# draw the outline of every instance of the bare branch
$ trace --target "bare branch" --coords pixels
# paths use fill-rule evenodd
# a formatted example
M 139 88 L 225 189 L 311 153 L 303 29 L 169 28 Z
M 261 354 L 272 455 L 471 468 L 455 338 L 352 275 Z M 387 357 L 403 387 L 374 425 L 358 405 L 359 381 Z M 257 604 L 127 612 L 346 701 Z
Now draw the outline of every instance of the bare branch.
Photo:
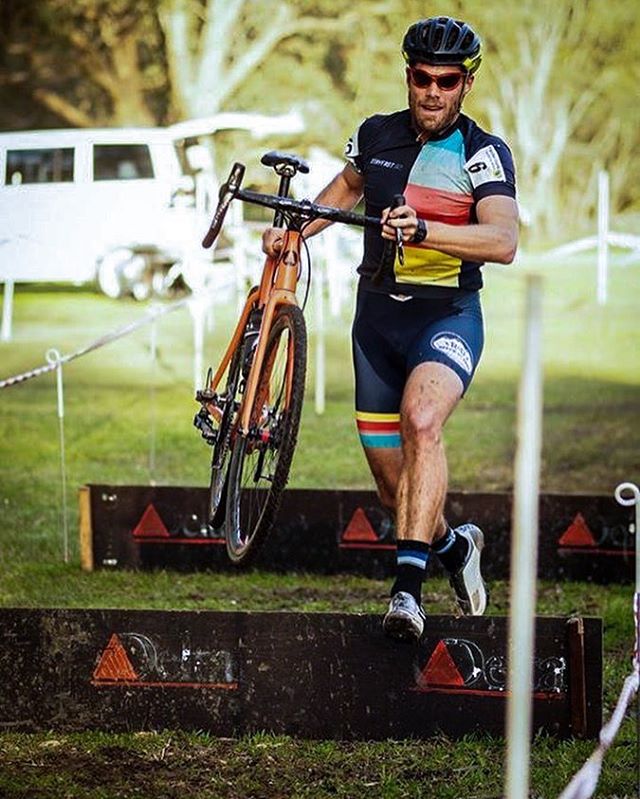
M 90 116 L 82 111 L 75 105 L 65 99 L 56 93 L 42 88 L 34 89 L 33 95 L 34 99 L 74 127 L 90 127 L 95 124 L 95 120 Z

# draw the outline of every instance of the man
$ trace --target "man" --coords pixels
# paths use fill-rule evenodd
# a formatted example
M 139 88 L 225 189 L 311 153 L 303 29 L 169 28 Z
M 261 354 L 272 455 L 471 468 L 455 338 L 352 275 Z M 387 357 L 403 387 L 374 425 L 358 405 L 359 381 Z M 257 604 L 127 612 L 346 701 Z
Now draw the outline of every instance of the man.
M 409 109 L 364 120 L 344 150 L 348 163 L 316 199 L 319 203 L 351 210 L 364 194 L 367 215 L 382 216 L 382 232 L 366 229 L 352 338 L 356 385 L 356 418 L 360 436 L 382 503 L 396 512 L 397 570 L 383 627 L 386 634 L 400 639 L 417 640 L 423 632 L 425 616 L 421 604 L 421 588 L 430 554 L 434 552 L 448 572 L 463 614 L 483 615 L 488 597 L 479 567 L 484 535 L 474 524 L 451 529 L 442 515 L 447 487 L 447 465 L 442 439 L 442 427 L 469 387 L 483 347 L 483 324 L 479 296 L 482 263 L 486 261 L 511 263 L 517 247 L 518 221 L 513 160 L 504 142 L 482 130 L 460 111 L 481 61 L 481 40 L 468 24 L 444 16 L 417 21 L 408 30 L 403 41 Z M 275 254 L 281 246 L 279 230 L 266 230 L 262 241 L 266 253 Z M 319 220 L 311 224 L 304 235 L 314 235 L 329 223 Z M 405 201 L 393 208 L 393 197 L 402 194 Z

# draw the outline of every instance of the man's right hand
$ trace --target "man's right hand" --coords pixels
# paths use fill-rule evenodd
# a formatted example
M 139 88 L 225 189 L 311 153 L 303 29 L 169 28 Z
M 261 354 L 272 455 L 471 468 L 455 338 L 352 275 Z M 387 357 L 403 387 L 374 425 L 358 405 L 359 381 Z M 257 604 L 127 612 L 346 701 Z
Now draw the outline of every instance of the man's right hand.
M 283 236 L 284 232 L 282 228 L 274 228 L 272 227 L 265 230 L 262 235 L 262 249 L 265 254 L 272 257 L 276 257 L 281 251 L 283 243 Z

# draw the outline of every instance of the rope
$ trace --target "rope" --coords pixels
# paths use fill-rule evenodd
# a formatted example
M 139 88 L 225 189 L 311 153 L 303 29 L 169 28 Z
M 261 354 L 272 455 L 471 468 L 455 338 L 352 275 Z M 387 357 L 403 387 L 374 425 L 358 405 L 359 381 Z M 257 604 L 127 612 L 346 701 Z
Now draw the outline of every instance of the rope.
M 608 723 L 601 729 L 599 737 L 599 744 L 587 761 L 576 774 L 558 799 L 590 799 L 596 789 L 605 753 L 611 745 L 618 731 L 628 706 L 638 690 L 639 678 L 637 672 L 626 678 L 623 688 L 615 709 Z
M 53 361 L 25 372 L 0 380 L 0 389 L 8 388 L 55 370 L 58 366 L 72 361 L 112 342 L 128 335 L 158 318 L 175 311 L 194 301 L 196 297 L 188 297 L 168 305 L 155 308 L 140 319 L 115 330 L 100 337 L 86 346 L 72 353 L 60 356 L 58 360 Z
M 623 483 L 616 488 L 615 497 L 619 504 L 626 506 L 635 506 L 636 566 L 636 583 L 633 606 L 635 635 L 633 655 L 633 672 L 625 680 L 622 690 L 611 718 L 602 728 L 599 735 L 599 744 L 589 758 L 560 795 L 559 799 L 590 799 L 596 790 L 605 754 L 615 739 L 628 707 L 640 688 L 640 489 L 634 483 Z M 640 745 L 640 726 L 637 731 L 639 747 Z M 640 706 L 638 706 L 638 724 L 640 725 Z M 625 496 L 625 492 L 631 493 L 631 497 Z M 640 768 L 640 749 L 638 753 Z

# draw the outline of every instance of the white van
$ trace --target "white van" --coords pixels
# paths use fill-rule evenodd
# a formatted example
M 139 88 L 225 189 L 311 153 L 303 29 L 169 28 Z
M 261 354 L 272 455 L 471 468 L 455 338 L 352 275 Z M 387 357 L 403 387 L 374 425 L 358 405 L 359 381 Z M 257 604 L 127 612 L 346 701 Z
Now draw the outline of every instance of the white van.
M 0 134 L 0 280 L 20 282 L 43 281 L 67 281 L 82 283 L 98 279 L 102 289 L 113 297 L 130 289 L 140 298 L 148 295 L 154 271 L 161 270 L 180 258 L 189 236 L 197 234 L 192 212 L 184 201 L 190 180 L 179 159 L 175 141 L 168 130 L 155 128 L 124 129 L 64 129 Z M 129 271 L 129 280 L 121 270 Z
M 276 132 L 296 132 L 304 127 L 298 114 L 267 117 L 261 115 L 224 113 L 205 119 L 188 121 L 166 128 L 69 129 L 0 133 L 0 282 L 63 282 L 84 283 L 95 280 L 110 297 L 130 293 L 141 300 L 154 291 L 161 294 L 173 265 L 189 262 L 192 273 L 211 261 L 211 253 L 199 247 L 206 225 L 207 196 L 215 196 L 215 177 L 206 149 L 198 145 L 189 152 L 181 145 L 197 136 L 225 128 L 245 128 L 258 136 Z

